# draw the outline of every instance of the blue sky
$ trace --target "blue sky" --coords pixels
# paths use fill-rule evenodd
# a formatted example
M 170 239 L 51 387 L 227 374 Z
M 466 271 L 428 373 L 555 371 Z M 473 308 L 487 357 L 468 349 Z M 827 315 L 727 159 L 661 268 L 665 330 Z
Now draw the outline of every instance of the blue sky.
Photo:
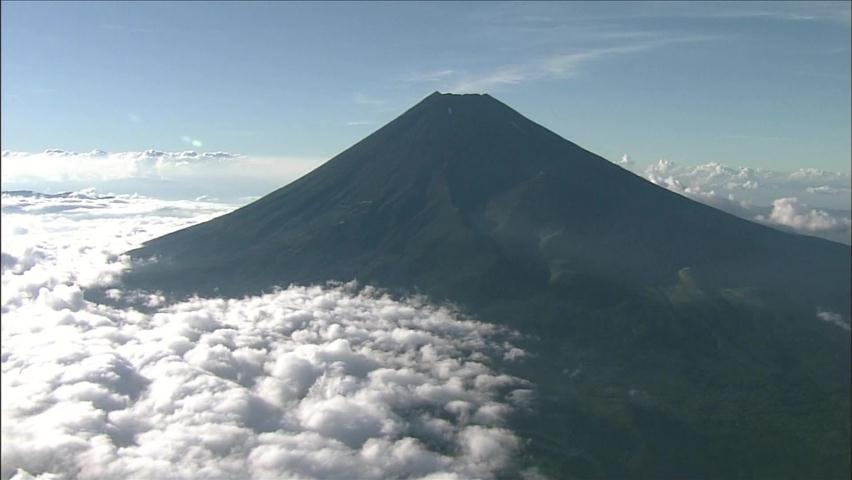
M 2 3 L 2 149 L 33 152 L 54 148 L 77 151 L 199 150 L 294 158 L 328 158 L 375 130 L 433 91 L 487 92 L 566 138 L 613 160 L 626 153 L 642 165 L 664 158 L 686 165 L 710 162 L 785 170 L 808 167 L 850 172 L 850 3 L 735 4 L 673 3 L 558 4 L 476 3 L 348 3 L 315 5 L 292 3 Z

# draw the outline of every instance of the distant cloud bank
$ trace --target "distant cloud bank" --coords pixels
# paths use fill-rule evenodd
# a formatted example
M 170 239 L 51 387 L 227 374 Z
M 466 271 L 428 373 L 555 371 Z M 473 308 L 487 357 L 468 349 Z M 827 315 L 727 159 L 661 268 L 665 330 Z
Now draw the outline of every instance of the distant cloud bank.
M 660 160 L 644 169 L 645 177 L 661 185 L 670 178 L 687 188 L 738 194 L 751 203 L 769 205 L 773 199 L 806 195 L 824 201 L 832 200 L 827 197 L 836 197 L 834 208 L 849 207 L 849 195 L 852 190 L 849 174 L 810 168 L 804 168 L 791 172 L 783 172 L 756 168 L 729 166 L 713 162 L 695 166 L 683 166 L 667 160 Z
M 78 190 L 90 186 L 119 193 L 139 193 L 158 197 L 179 198 L 193 198 L 203 195 L 235 201 L 242 197 L 263 195 L 292 181 L 323 163 L 324 159 L 289 157 L 256 157 L 224 152 L 200 152 L 192 150 L 173 152 L 150 150 L 135 152 L 108 152 L 97 150 L 83 153 L 54 149 L 38 153 L 2 151 L 2 181 L 4 190 L 21 189 L 44 191 Z
M 398 302 L 371 288 L 352 284 L 323 287 L 295 287 L 242 299 L 196 298 L 170 305 L 159 294 L 125 291 L 119 282 L 120 273 L 130 265 L 120 253 L 146 240 L 229 211 L 235 206 L 213 202 L 167 201 L 131 195 L 103 195 L 92 190 L 55 195 L 24 192 L 2 195 L 2 460 L 0 474 L 3 479 L 198 478 L 236 479 L 307 478 L 398 478 L 463 479 L 522 475 L 513 468 L 525 442 L 506 423 L 513 411 L 531 407 L 533 385 L 500 371 L 501 363 L 524 361 L 525 352 L 512 344 L 514 332 L 462 317 L 451 309 L 432 306 L 420 297 Z M 136 308 L 124 308 L 87 301 L 83 292 L 92 287 L 105 288 L 112 299 L 135 299 Z
M 150 150 L 138 152 L 107 152 L 98 150 L 82 153 L 53 149 L 38 153 L 4 151 L 2 155 L 2 189 L 7 190 L 33 190 L 45 192 L 77 191 L 90 187 L 122 194 L 137 193 L 158 198 L 202 200 L 244 204 L 285 185 L 320 165 L 324 160 L 286 157 L 253 157 L 227 152 L 199 152 L 192 150 L 177 152 Z M 652 182 L 693 199 L 747 219 L 845 243 L 852 243 L 852 204 L 852 182 L 848 174 L 809 168 L 786 172 L 711 163 L 694 166 L 684 166 L 668 160 L 660 160 L 644 169 L 642 175 Z M 628 169 L 639 169 L 627 153 L 613 163 Z
M 782 172 L 744 167 L 734 167 L 713 163 L 694 166 L 681 166 L 667 160 L 660 160 L 645 169 L 644 175 L 649 181 L 685 196 L 741 217 L 767 224 L 786 228 L 800 233 L 818 236 L 848 244 L 852 242 L 852 220 L 850 216 L 850 175 L 811 168 L 801 169 L 791 172 Z M 820 208 L 810 207 L 817 203 Z
M 201 169 L 220 169 L 224 172 L 230 170 L 232 166 L 246 160 L 241 155 L 224 152 L 198 152 L 194 151 L 166 152 L 156 150 L 110 153 L 100 150 L 81 153 L 55 149 L 50 149 L 40 153 L 6 151 L 2 152 L 4 180 L 9 180 L 32 177 L 50 181 L 79 180 L 102 181 L 129 178 L 169 178 L 202 173 Z

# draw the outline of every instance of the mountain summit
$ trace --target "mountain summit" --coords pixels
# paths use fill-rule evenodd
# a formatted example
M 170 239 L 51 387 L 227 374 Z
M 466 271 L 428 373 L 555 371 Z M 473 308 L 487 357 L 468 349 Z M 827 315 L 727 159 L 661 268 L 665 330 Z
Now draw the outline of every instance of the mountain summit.
M 152 269 L 138 272 L 166 291 L 241 294 L 275 285 L 349 279 L 423 293 L 458 302 L 492 304 L 495 298 L 521 298 L 546 292 L 588 301 L 592 287 L 658 286 L 673 282 L 681 269 L 689 267 L 705 281 L 723 287 L 782 287 L 815 296 L 824 308 L 849 309 L 842 300 L 849 267 L 847 248 L 826 241 L 783 233 L 732 216 L 658 187 L 536 124 L 489 95 L 433 94 L 382 128 L 302 178 L 230 214 L 149 242 L 133 256 L 161 259 Z M 827 291 L 814 283 L 813 276 L 833 276 Z
M 849 332 L 816 317 L 823 310 L 850 319 L 850 248 L 829 241 L 782 232 L 729 215 L 661 188 L 562 138 L 490 96 L 434 93 L 388 124 L 298 180 L 234 212 L 151 241 L 130 255 L 143 261 L 124 278 L 128 286 L 162 290 L 175 295 L 204 294 L 238 296 L 281 285 L 357 280 L 401 294 L 420 292 L 438 301 L 451 301 L 484 320 L 510 325 L 527 335 L 533 357 L 519 373 L 536 382 L 540 399 L 534 414 L 517 422 L 530 439 L 530 463 L 561 478 L 768 478 L 772 477 L 845 478 L 849 476 Z

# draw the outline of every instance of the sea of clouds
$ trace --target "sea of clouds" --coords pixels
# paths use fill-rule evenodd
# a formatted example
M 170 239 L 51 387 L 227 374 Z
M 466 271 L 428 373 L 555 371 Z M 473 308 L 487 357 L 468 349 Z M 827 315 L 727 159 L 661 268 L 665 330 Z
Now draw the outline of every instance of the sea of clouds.
M 90 191 L 52 195 L 23 192 L 2 194 L 2 449 L 0 479 L 137 479 L 424 478 L 492 478 L 501 474 L 535 476 L 535 472 L 516 470 L 525 441 L 512 431 L 508 420 L 513 413 L 531 407 L 534 385 L 503 372 L 506 363 L 523 362 L 527 353 L 513 345 L 516 333 L 462 316 L 450 307 L 430 305 L 424 298 L 394 300 L 372 288 L 349 284 L 284 288 L 261 296 L 238 299 L 196 298 L 172 304 L 156 293 L 123 291 L 119 274 L 131 265 L 122 253 L 146 240 L 233 210 L 234 205 L 205 201 L 166 201 L 134 195 L 103 195 Z M 111 298 L 131 301 L 131 307 L 91 302 L 84 293 L 91 288 L 105 289 Z

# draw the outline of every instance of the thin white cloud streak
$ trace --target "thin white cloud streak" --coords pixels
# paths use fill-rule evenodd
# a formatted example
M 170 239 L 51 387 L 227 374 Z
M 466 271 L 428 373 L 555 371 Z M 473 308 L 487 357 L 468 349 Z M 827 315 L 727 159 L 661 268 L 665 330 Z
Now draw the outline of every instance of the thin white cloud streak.
M 621 56 L 635 55 L 673 45 L 712 41 L 730 38 L 716 35 L 628 29 L 608 23 L 590 23 L 577 20 L 583 13 L 566 13 L 572 6 L 561 5 L 555 9 L 546 4 L 526 5 L 503 3 L 475 10 L 469 19 L 476 25 L 477 40 L 496 46 L 497 51 L 513 54 L 520 60 L 507 62 L 485 52 L 474 58 L 448 60 L 441 67 L 402 76 L 402 82 L 433 83 L 439 90 L 457 93 L 485 93 L 528 82 L 567 79 L 585 71 L 590 64 Z
M 402 80 L 408 82 L 433 82 L 442 80 L 452 76 L 456 72 L 451 69 L 441 69 L 439 70 L 433 70 L 410 74 L 403 77 Z
M 850 324 L 846 321 L 844 321 L 842 315 L 834 312 L 828 311 L 818 308 L 816 316 L 818 319 L 834 325 L 846 331 L 850 331 Z
M 526 82 L 545 80 L 558 80 L 570 78 L 583 71 L 586 65 L 613 57 L 637 54 L 676 44 L 708 41 L 718 38 L 710 36 L 675 36 L 662 36 L 653 40 L 639 41 L 627 44 L 577 49 L 576 51 L 547 56 L 536 61 L 518 64 L 501 66 L 489 71 L 476 74 L 466 73 L 457 75 L 455 81 L 447 85 L 448 91 L 456 93 L 482 93 Z
M 361 92 L 356 92 L 353 97 L 353 101 L 357 104 L 367 106 L 383 106 L 386 102 L 382 99 L 378 98 L 365 94 Z
M 507 3 L 477 13 L 474 17 L 483 21 L 500 25 L 525 23 L 546 25 L 561 24 L 574 25 L 610 21 L 627 21 L 641 19 L 658 19 L 689 18 L 715 20 L 744 19 L 761 19 L 785 22 L 826 22 L 850 26 L 850 7 L 848 2 L 791 2 L 768 1 L 764 2 L 639 2 L 627 4 L 617 10 L 592 3 L 572 5 L 568 7 L 558 4 L 539 3 L 533 7 L 537 13 L 530 15 L 530 5 Z
M 511 344 L 513 332 L 461 317 L 450 309 L 430 306 L 422 297 L 397 302 L 370 288 L 343 285 L 328 287 L 295 287 L 245 299 L 196 298 L 170 305 L 155 293 L 142 297 L 152 312 L 92 303 L 82 296 L 87 287 L 102 286 L 115 298 L 140 295 L 122 290 L 117 278 L 128 262 L 117 254 L 149 238 L 229 210 L 230 206 L 195 202 L 172 202 L 128 196 L 104 197 L 90 191 L 60 196 L 4 195 L 2 242 L 2 455 L 0 478 L 82 479 L 125 478 L 492 478 L 512 465 L 524 442 L 506 426 L 511 411 L 528 407 L 530 384 L 495 370 L 494 361 L 523 361 L 524 352 Z
M 814 187 L 806 187 L 805 191 L 812 194 L 827 195 L 840 195 L 844 194 L 849 195 L 850 191 L 850 188 L 844 187 L 840 187 L 838 188 L 827 185 L 822 185 Z
M 850 6 L 848 2 L 822 2 L 810 1 L 808 2 L 749 2 L 738 4 L 736 2 L 724 4 L 724 8 L 691 13 L 687 10 L 683 12 L 681 16 L 691 16 L 707 18 L 728 19 L 738 18 L 742 19 L 757 18 L 792 22 L 811 21 L 837 23 L 848 26 L 852 23 L 850 16 Z
M 505 43 L 510 50 L 520 45 L 525 46 L 524 57 L 531 51 L 547 55 L 534 61 L 505 64 L 473 72 L 456 64 L 443 70 L 454 74 L 431 77 L 427 74 L 412 77 L 416 81 L 433 81 L 449 91 L 459 93 L 481 93 L 535 81 L 566 79 L 585 71 L 590 64 L 621 56 L 633 55 L 677 44 L 736 38 L 730 34 L 718 35 L 685 35 L 681 33 L 661 31 L 623 30 L 619 25 L 634 25 L 643 19 L 666 18 L 697 18 L 710 20 L 761 19 L 780 21 L 815 21 L 850 24 L 849 4 L 809 2 L 803 3 L 790 3 L 704 4 L 688 2 L 681 3 L 629 3 L 615 13 L 612 8 L 590 4 L 554 4 L 542 3 L 533 5 L 505 3 L 487 6 L 472 13 L 471 20 L 485 28 L 492 43 Z M 567 52 L 549 56 L 545 53 L 565 49 L 566 42 L 573 47 Z M 609 45 L 600 45 L 601 42 L 617 42 Z
M 540 70 L 535 67 L 531 68 L 524 65 L 517 65 L 515 66 L 504 66 L 480 76 L 467 76 L 448 87 L 447 90 L 453 93 L 485 93 L 496 90 L 504 86 L 515 85 L 523 82 L 540 78 Z

